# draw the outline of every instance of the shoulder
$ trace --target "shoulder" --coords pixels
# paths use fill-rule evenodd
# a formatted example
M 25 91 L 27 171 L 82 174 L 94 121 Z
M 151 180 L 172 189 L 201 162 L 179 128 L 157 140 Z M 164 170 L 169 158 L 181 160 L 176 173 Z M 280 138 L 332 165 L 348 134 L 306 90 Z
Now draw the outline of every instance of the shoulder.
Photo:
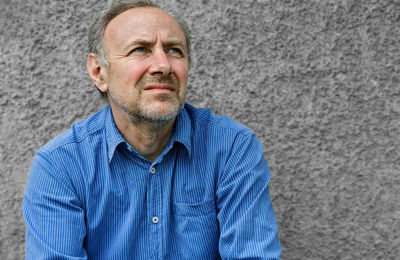
M 197 108 L 189 104 L 185 104 L 185 109 L 189 115 L 192 123 L 192 127 L 196 130 L 207 128 L 207 130 L 211 130 L 220 133 L 224 132 L 225 133 L 230 133 L 234 135 L 240 134 L 242 135 L 249 136 L 254 134 L 251 129 L 250 129 L 244 125 L 237 122 L 226 116 L 220 115 L 214 115 L 209 109 Z
M 81 120 L 73 124 L 70 129 L 62 133 L 50 141 L 39 149 L 38 153 L 45 153 L 49 154 L 64 147 L 73 146 L 78 146 L 89 138 L 100 136 L 103 131 L 105 127 L 105 119 L 109 110 L 108 107 L 102 109 L 90 117 L 86 119 Z
M 45 190 L 52 189 L 53 182 L 62 185 L 68 190 L 75 192 L 82 198 L 84 197 L 84 187 L 83 174 L 89 174 L 96 154 L 104 155 L 104 144 L 103 146 L 105 124 L 109 109 L 105 107 L 89 118 L 74 123 L 71 128 L 56 137 L 39 149 L 33 159 L 29 175 L 30 189 L 38 189 L 34 187 L 40 187 Z

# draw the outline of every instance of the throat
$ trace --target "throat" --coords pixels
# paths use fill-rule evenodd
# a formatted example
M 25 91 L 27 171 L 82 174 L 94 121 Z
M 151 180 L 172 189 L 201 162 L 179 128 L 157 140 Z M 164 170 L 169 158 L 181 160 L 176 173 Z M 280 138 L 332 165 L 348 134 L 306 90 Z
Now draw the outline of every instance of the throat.
M 169 141 L 171 137 L 174 126 L 175 120 L 171 120 L 164 122 L 156 121 L 152 122 L 146 121 L 136 121 L 126 125 L 126 127 L 122 129 L 119 129 L 125 140 L 141 155 L 145 158 L 152 162 L 160 155 L 165 148 Z

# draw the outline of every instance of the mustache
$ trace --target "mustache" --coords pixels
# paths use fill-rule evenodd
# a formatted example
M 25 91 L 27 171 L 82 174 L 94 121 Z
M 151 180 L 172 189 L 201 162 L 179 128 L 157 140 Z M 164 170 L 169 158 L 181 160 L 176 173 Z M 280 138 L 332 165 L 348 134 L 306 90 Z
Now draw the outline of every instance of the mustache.
M 180 89 L 180 85 L 178 81 L 175 76 L 174 76 L 170 74 L 168 75 L 159 75 L 148 77 L 142 77 L 137 83 L 137 88 L 140 90 L 142 90 L 146 88 L 147 86 L 155 84 L 166 84 L 170 85 L 176 90 Z

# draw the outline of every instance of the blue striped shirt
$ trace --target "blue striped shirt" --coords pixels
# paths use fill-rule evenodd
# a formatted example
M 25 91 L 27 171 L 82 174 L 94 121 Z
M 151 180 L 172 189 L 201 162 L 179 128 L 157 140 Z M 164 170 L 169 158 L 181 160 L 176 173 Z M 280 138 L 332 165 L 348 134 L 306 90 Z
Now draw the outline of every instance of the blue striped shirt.
M 262 146 L 252 131 L 226 117 L 212 115 L 210 111 L 185 104 L 177 118 L 172 135 L 165 149 L 154 162 L 150 162 L 135 151 L 123 138 L 115 125 L 110 107 L 104 108 L 88 119 L 78 122 L 69 130 L 54 139 L 39 150 L 33 161 L 23 200 L 23 211 L 26 224 L 26 259 L 198 259 L 279 259 L 281 252 L 277 224 L 275 219 L 268 186 L 270 175 L 267 164 L 263 157 Z

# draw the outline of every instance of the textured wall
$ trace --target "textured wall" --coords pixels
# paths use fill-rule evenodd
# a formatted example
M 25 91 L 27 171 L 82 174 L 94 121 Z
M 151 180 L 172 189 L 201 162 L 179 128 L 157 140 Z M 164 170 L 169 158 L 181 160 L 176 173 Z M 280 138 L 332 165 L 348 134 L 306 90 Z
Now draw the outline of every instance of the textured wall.
M 188 101 L 197 106 L 210 108 L 216 113 L 227 115 L 251 127 L 262 141 L 272 174 L 271 194 L 275 207 L 283 253 L 282 259 L 397 259 L 400 255 L 400 122 L 399 118 L 400 108 L 400 0 L 246 0 L 240 1 L 218 0 L 187 1 L 179 0 L 164 0 L 168 7 L 188 20 L 193 36 L 193 54 Z M 35 151 L 46 142 L 69 127 L 75 121 L 89 116 L 105 104 L 91 83 L 86 72 L 86 30 L 94 11 L 106 5 L 107 1 L 0 0 L 0 119 L 0 153 L 1 157 L 0 178 L 0 259 L 22 259 L 24 254 L 24 224 L 21 212 L 21 201 L 26 177 Z

